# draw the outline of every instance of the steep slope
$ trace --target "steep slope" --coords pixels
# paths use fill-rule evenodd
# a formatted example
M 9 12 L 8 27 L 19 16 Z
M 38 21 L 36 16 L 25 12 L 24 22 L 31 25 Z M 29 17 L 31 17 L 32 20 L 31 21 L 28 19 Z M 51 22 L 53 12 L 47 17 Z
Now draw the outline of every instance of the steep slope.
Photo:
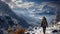
M 18 16 L 9 8 L 8 4 L 7 4 L 4 2 L 0 1 L 0 11 L 1 11 L 9 15 L 10 17 L 14 18 L 19 21 L 19 22 L 22 26 L 22 27 L 26 28 L 30 25 L 24 20 L 26 19 L 22 19 L 24 18 Z

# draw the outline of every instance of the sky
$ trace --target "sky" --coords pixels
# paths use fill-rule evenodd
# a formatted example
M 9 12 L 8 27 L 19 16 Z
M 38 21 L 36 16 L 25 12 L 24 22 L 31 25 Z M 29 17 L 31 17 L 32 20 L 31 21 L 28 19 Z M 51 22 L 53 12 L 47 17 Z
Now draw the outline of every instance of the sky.
M 24 9 L 33 8 L 31 7 L 35 8 L 37 6 L 41 6 L 38 8 L 43 8 L 44 5 L 50 5 L 48 6 L 53 5 L 55 8 L 56 6 L 56 4 L 60 4 L 60 1 L 58 0 L 1 0 L 7 3 L 7 5 L 8 3 L 10 7 L 13 8 L 24 8 L 22 9 L 26 8 Z
M 60 10 L 60 0 L 2 0 L 2 1 L 7 3 L 9 6 L 18 16 L 22 14 L 23 15 L 26 17 L 28 18 L 26 19 L 30 19 L 31 17 L 31 21 L 34 20 L 38 21 L 36 20 L 39 19 L 37 20 L 42 19 L 41 17 L 44 16 L 44 15 L 47 17 L 45 18 L 49 19 L 47 20 L 49 21 L 53 19 L 53 17 L 56 17 L 54 16 L 56 13 L 56 11 Z M 43 16 L 40 14 L 44 14 Z M 45 14 L 48 14 L 46 16 Z M 51 14 L 51 15 L 50 16 L 50 14 Z M 32 20 L 32 18 L 33 18 L 33 19 Z M 51 19 L 50 20 L 50 18 L 51 18 Z M 53 16 L 52 16 L 52 15 L 53 15 Z

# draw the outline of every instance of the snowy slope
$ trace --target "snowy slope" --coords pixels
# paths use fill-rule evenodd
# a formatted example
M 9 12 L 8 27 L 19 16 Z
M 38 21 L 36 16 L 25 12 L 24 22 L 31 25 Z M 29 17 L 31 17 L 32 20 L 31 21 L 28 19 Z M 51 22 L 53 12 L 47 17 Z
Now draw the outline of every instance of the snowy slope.
M 36 34 L 43 34 L 43 30 L 41 26 L 40 29 L 38 26 L 37 29 L 33 28 L 33 31 L 28 31 L 24 33 Z M 46 34 L 60 34 L 60 32 L 57 32 L 53 33 L 52 31 L 57 28 L 55 27 L 47 27 L 46 30 Z

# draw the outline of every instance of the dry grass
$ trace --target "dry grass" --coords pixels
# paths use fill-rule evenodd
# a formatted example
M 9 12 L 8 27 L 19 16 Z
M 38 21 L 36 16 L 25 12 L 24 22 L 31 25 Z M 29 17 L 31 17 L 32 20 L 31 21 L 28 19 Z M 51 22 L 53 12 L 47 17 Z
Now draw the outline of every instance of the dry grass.
M 17 31 L 13 31 L 12 29 L 7 30 L 12 34 L 23 34 L 27 31 L 29 30 L 24 29 L 21 27 L 20 27 L 15 30 Z

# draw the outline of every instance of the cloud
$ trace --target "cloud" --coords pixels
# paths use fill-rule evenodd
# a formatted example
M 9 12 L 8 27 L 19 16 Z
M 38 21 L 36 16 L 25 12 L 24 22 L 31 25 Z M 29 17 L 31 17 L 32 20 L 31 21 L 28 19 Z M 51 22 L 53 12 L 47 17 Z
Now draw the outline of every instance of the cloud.
M 27 9 L 35 6 L 35 3 L 33 2 L 24 2 L 21 0 L 10 0 L 12 1 L 7 4 L 13 9 L 14 8 L 26 8 Z M 5 2 L 7 2 L 6 0 Z
M 55 3 L 53 2 L 55 1 L 45 2 L 40 2 L 42 3 L 38 5 L 36 2 L 30 2 L 22 0 L 1 0 L 3 1 L 7 3 L 8 3 L 8 5 L 12 8 L 26 8 L 26 9 L 30 8 L 34 7 L 32 8 L 37 8 L 38 10 L 42 10 L 45 5 L 47 5 L 54 8 L 60 8 L 56 6 L 59 6 Z
M 33 2 L 25 2 L 21 4 L 16 4 L 17 7 L 22 8 L 26 8 L 27 9 L 35 6 L 35 3 Z
M 57 3 L 51 1 L 52 2 L 43 2 L 43 4 L 45 4 L 49 6 L 54 8 L 58 8 L 60 5 L 58 3 L 57 5 L 58 1 Z
M 10 0 L 1 0 L 8 3 L 12 1 Z
M 27 10 L 26 11 L 27 12 L 31 15 L 29 16 L 35 15 L 35 13 L 43 13 L 45 10 L 47 13 L 51 12 L 46 9 L 43 9 L 46 5 L 53 8 L 57 8 L 57 5 L 53 3 L 49 2 L 43 2 L 40 4 L 38 4 L 34 2 L 22 2 L 24 1 L 20 2 L 16 1 L 17 2 L 11 3 L 11 4 L 10 8 L 11 7 L 14 9 L 18 8 L 23 9 Z M 26 12 L 22 10 L 23 11 L 19 10 L 18 12 L 23 12 L 25 13 Z M 23 13 L 22 13 L 22 14 L 23 14 Z
M 31 12 L 28 14 L 32 14 L 31 15 L 35 13 L 44 13 L 42 12 L 47 11 L 48 13 L 50 12 L 46 9 L 43 9 L 46 5 L 53 8 L 59 8 L 57 7 L 58 5 L 53 2 L 41 2 L 40 4 L 34 3 L 36 2 L 31 2 L 25 1 L 25 2 L 22 0 L 8 0 L 11 1 L 7 4 L 13 9 L 17 9 L 17 8 L 28 10 L 26 12 Z M 7 2 L 9 1 L 5 0 L 3 1 Z M 17 13 L 21 11 L 19 9 L 19 11 Z M 23 12 L 25 11 L 22 10 L 22 12 Z M 35 11 L 35 12 L 34 13 L 34 11 Z M 23 13 L 22 13 L 22 14 L 23 14 Z
M 38 4 L 34 2 L 30 2 L 26 1 L 24 3 L 24 0 L 3 0 L 3 1 L 8 3 L 11 8 L 26 8 L 24 9 L 33 8 L 31 7 L 36 8 L 39 10 L 42 10 L 45 5 L 52 6 L 50 7 L 57 8 L 57 5 L 52 2 L 54 1 L 46 2 L 41 2 L 41 4 Z
M 14 2 L 16 5 L 13 5 L 20 8 L 24 8 L 28 9 L 29 8 L 34 7 L 35 3 L 33 2 L 24 2 L 21 0 Z
M 22 0 L 1 0 L 6 3 L 12 8 L 16 7 L 16 3 L 18 2 L 22 2 Z

